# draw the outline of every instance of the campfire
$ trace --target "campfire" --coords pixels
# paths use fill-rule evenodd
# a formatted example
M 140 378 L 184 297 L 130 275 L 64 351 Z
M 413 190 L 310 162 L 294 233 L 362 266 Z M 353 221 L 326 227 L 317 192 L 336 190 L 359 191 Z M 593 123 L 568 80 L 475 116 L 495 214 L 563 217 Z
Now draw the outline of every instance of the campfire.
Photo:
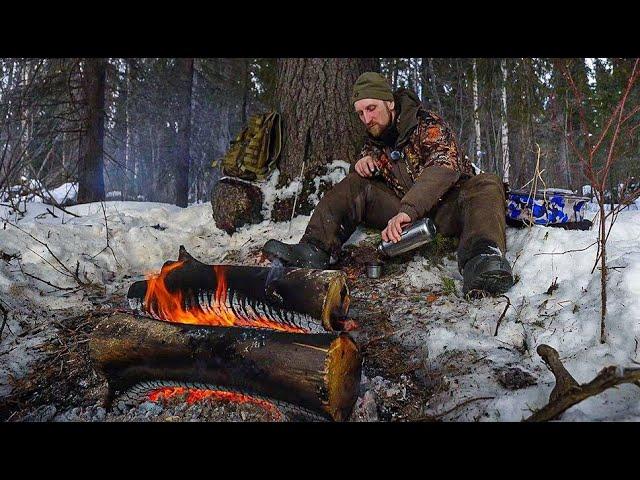
M 277 330 L 295 332 L 309 332 L 313 326 L 308 321 L 305 326 L 292 324 L 286 316 L 286 312 L 269 308 L 267 304 L 260 310 L 259 303 L 248 301 L 247 297 L 239 295 L 227 287 L 226 274 L 226 267 L 222 265 L 213 266 L 216 283 L 215 291 L 201 291 L 193 296 L 188 296 L 179 290 L 173 293 L 169 291 L 166 281 L 168 275 L 177 270 L 184 268 L 185 262 L 179 261 L 163 268 L 160 274 L 147 280 L 146 292 L 141 307 L 155 318 L 180 323 L 203 325 L 230 326 L 243 326 L 257 328 L 267 328 Z
M 345 320 L 349 307 L 349 294 L 344 272 L 286 268 L 277 265 L 271 268 L 229 265 L 207 265 L 195 259 L 181 246 L 178 260 L 166 262 L 160 273 L 130 286 L 128 296 L 133 312 L 115 314 L 98 324 L 91 337 L 90 350 L 94 364 L 107 378 L 110 387 L 106 402 L 109 407 L 117 397 L 133 402 L 143 399 L 155 401 L 181 396 L 188 402 L 209 398 L 256 404 L 270 411 L 276 410 L 292 418 L 345 420 L 349 416 L 358 394 L 361 366 L 360 352 L 348 333 L 339 331 Z

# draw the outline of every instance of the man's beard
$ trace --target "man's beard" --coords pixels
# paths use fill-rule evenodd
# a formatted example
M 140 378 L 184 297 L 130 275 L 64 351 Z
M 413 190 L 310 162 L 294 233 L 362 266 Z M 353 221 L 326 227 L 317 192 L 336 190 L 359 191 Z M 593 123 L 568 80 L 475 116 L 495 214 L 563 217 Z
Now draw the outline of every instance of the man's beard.
M 367 130 L 372 137 L 376 138 L 380 138 L 389 127 L 390 123 L 389 122 L 386 126 L 382 127 L 382 126 L 378 124 L 372 125 L 373 126 L 367 128 Z
M 388 107 L 385 106 L 388 115 L 387 120 L 387 124 L 383 126 L 377 123 L 371 126 L 367 126 L 367 130 L 370 135 L 375 138 L 379 138 L 383 136 L 392 123 L 392 117 L 391 112 Z

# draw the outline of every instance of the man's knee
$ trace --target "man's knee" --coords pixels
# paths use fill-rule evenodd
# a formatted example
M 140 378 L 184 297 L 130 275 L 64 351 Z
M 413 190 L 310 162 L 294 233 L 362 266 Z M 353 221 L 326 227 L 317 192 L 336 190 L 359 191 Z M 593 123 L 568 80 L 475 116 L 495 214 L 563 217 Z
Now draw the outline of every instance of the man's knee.
M 358 187 L 362 187 L 366 185 L 370 180 L 366 178 L 362 177 L 356 172 L 351 172 L 346 175 L 344 179 L 339 182 L 339 184 L 346 183 L 344 184 L 352 185 Z
M 492 173 L 482 173 L 469 179 L 463 187 L 463 192 L 462 199 L 473 202 L 478 201 L 505 204 L 505 188 L 500 177 Z
M 348 202 L 352 202 L 357 197 L 364 193 L 368 185 L 371 181 L 368 179 L 361 177 L 355 172 L 351 172 L 346 176 L 326 193 L 325 196 L 334 199 L 339 198 Z
M 468 192 L 481 192 L 498 194 L 504 198 L 505 196 L 505 189 L 504 184 L 498 176 L 492 173 L 482 173 L 469 179 L 465 184 L 463 188 Z

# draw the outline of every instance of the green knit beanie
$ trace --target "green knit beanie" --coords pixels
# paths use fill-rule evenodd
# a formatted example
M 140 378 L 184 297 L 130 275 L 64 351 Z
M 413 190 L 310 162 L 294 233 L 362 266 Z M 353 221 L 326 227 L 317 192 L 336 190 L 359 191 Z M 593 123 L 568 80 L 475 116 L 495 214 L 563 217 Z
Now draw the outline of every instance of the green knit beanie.
M 393 101 L 394 99 L 391 88 L 385 77 L 378 73 L 374 72 L 365 72 L 358 78 L 353 87 L 352 96 L 352 103 L 365 98 L 389 101 Z

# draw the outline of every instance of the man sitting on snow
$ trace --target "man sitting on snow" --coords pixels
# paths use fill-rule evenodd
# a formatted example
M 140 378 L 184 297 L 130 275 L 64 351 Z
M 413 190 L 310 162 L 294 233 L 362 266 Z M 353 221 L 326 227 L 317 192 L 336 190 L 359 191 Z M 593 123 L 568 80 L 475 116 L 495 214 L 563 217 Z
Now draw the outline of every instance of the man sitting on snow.
M 299 243 L 291 245 L 275 240 L 269 240 L 262 250 L 270 259 L 279 258 L 285 265 L 324 269 L 328 267 L 331 254 L 337 253 L 359 224 L 381 229 L 383 241 L 399 242 L 403 228 L 426 216 L 430 217 L 441 235 L 459 237 L 458 265 L 464 279 L 463 294 L 478 289 L 494 294 L 506 292 L 514 284 L 511 268 L 504 256 L 506 250 L 505 227 L 505 194 L 502 182 L 496 175 L 485 173 L 474 175 L 469 159 L 460 155 L 457 143 L 448 125 L 436 114 L 423 108 L 416 93 L 402 88 L 394 94 L 385 78 L 378 73 L 366 72 L 360 76 L 353 87 L 352 98 L 355 111 L 366 127 L 368 134 L 354 170 L 323 197 L 314 210 L 306 230 Z

